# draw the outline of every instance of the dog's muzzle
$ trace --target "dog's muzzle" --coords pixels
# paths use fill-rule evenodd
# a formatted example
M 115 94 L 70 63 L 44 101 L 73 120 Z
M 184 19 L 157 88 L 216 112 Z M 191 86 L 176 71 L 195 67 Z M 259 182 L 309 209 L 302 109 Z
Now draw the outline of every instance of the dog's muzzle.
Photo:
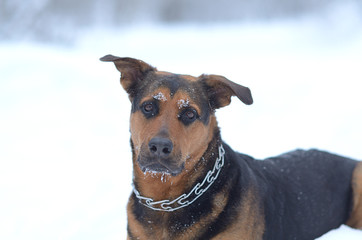
M 138 158 L 138 163 L 140 167 L 143 172 L 164 173 L 174 175 L 172 176 L 178 175 L 182 171 L 184 167 L 184 163 L 181 163 L 181 154 L 174 154 L 173 144 L 171 140 L 167 138 L 161 137 L 153 137 L 149 142 L 147 147 L 142 148 L 141 154 Z

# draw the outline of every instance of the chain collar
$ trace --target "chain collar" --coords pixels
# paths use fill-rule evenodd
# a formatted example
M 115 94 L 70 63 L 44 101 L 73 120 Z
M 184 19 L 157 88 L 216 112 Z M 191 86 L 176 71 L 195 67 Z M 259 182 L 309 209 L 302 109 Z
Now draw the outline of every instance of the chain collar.
M 133 191 L 135 195 L 139 200 L 141 204 L 153 210 L 171 212 L 190 205 L 200 197 L 215 181 L 218 177 L 221 170 L 224 165 L 224 160 L 225 150 L 221 144 L 218 149 L 219 151 L 219 156 L 216 160 L 213 169 L 209 170 L 202 182 L 197 183 L 191 191 L 187 194 L 185 193 L 173 200 L 165 200 L 155 201 L 151 198 L 146 197 L 142 196 L 136 189 L 133 184 Z

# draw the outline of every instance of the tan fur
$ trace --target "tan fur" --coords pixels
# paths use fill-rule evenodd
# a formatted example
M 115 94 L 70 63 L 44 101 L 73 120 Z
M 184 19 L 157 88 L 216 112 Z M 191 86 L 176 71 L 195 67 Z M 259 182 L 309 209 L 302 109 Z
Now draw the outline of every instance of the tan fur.
M 213 238 L 213 240 L 236 240 L 245 239 L 247 240 L 252 239 L 257 240 L 262 239 L 264 231 L 264 222 L 261 211 L 257 203 L 254 192 L 251 188 L 245 196 L 245 200 L 239 207 L 235 209 L 235 213 L 237 213 L 235 220 L 232 225 Z M 172 213 L 164 213 L 158 220 L 158 224 L 150 224 L 148 229 L 146 229 L 136 221 L 131 210 L 133 203 L 129 201 L 128 208 L 128 221 L 131 231 L 131 232 L 135 239 L 145 240 L 149 239 L 166 240 L 171 239 L 168 235 L 167 229 L 165 230 L 162 225 L 162 222 L 166 222 Z M 177 240 L 183 240 L 194 239 L 197 234 L 201 232 L 207 231 L 206 226 L 215 220 L 222 212 L 227 204 L 228 194 L 224 192 L 220 192 L 215 197 L 213 203 L 213 209 L 209 214 L 193 224 L 192 226 L 188 227 L 185 232 L 180 233 L 179 237 L 172 239 Z
M 135 218 L 135 217 L 132 212 L 133 202 L 134 201 L 129 201 L 127 207 L 127 215 L 128 225 L 131 229 L 132 237 L 133 235 L 134 239 L 147 239 L 147 234 L 146 230 Z M 131 237 L 127 236 L 127 240 L 130 240 L 130 238 Z
M 132 206 L 132 203 L 129 203 L 128 210 L 128 222 L 131 229 L 131 232 L 135 239 L 146 240 L 150 239 L 165 240 L 171 239 L 166 228 L 165 230 L 161 223 L 167 221 L 169 217 L 171 217 L 172 213 L 164 213 L 160 218 L 158 223 L 154 224 L 151 223 L 149 229 L 144 229 L 141 224 L 136 221 L 131 210 Z M 217 218 L 224 208 L 227 202 L 227 197 L 223 193 L 220 193 L 215 197 L 213 211 L 209 214 L 193 225 L 189 227 L 186 231 L 180 234 L 178 238 L 172 238 L 175 240 L 186 240 L 195 238 L 195 234 L 205 231 L 205 226 Z
M 195 234 L 197 234 L 206 230 L 206 226 L 212 222 L 221 214 L 227 203 L 227 195 L 226 195 L 222 192 L 215 196 L 215 198 L 213 202 L 213 209 L 208 215 L 201 219 L 193 225 L 188 228 L 186 232 L 182 233 L 182 235 L 176 240 L 184 240 L 193 239 L 195 238 Z
M 152 119 L 146 119 L 140 111 L 138 111 L 131 115 L 130 126 L 131 136 L 134 147 L 134 151 L 133 162 L 135 181 L 140 192 L 145 196 L 153 198 L 155 201 L 165 199 L 172 199 L 179 196 L 196 181 L 202 171 L 197 171 L 204 167 L 205 162 L 199 160 L 206 150 L 213 137 L 214 130 L 217 125 L 215 116 L 211 115 L 208 125 L 206 126 L 201 122 L 196 122 L 186 128 L 178 119 L 178 115 L 180 111 L 180 100 L 188 100 L 190 106 L 200 113 L 201 109 L 197 105 L 193 103 L 191 97 L 185 92 L 179 91 L 171 97 L 169 88 L 160 88 L 141 99 L 141 103 L 150 100 L 157 94 L 162 93 L 164 99 L 160 99 L 159 104 L 159 115 Z M 136 160 L 142 151 L 147 151 L 149 141 L 156 136 L 162 136 L 166 135 L 174 144 L 173 154 L 179 154 L 178 162 L 185 164 L 185 168 L 178 176 L 165 175 L 161 173 L 143 173 Z M 244 202 L 235 211 L 237 217 L 231 226 L 225 231 L 218 235 L 212 239 L 240 239 L 241 235 L 248 239 L 261 239 L 264 231 L 264 224 L 261 212 L 257 205 L 253 191 L 249 190 Z M 144 228 L 135 218 L 132 212 L 133 204 L 131 200 L 128 205 L 128 222 L 131 233 L 135 239 L 150 239 L 150 235 L 154 239 L 171 239 L 168 235 L 168 230 L 164 228 L 162 223 L 166 223 L 172 213 L 159 213 L 159 220 L 157 224 L 150 223 L 149 228 Z M 215 196 L 213 210 L 199 221 L 188 227 L 186 231 L 180 234 L 177 240 L 189 239 L 193 239 L 195 235 L 206 230 L 205 227 L 215 220 L 222 212 L 227 204 L 228 196 L 228 192 L 220 192 Z M 183 76 L 190 81 L 194 81 L 193 77 Z M 167 75 L 167 72 L 157 72 L 161 75 Z M 197 136 L 191 139 L 190 136 Z M 177 155 L 173 158 L 177 159 Z M 159 180 L 163 177 L 163 181 Z
M 352 179 L 353 199 L 353 209 L 349 218 L 346 224 L 351 227 L 359 229 L 362 229 L 362 162 L 359 162 L 356 167 L 353 173 Z
M 194 121 L 189 125 L 179 119 L 184 108 L 191 108 L 197 111 L 201 117 L 203 109 L 196 103 L 186 90 L 179 90 L 171 96 L 170 89 L 162 86 L 152 92 L 145 93 L 139 104 L 157 99 L 158 114 L 148 118 L 140 111 L 136 111 L 131 115 L 130 128 L 133 152 L 134 182 L 137 186 L 137 190 L 144 196 L 152 198 L 156 201 L 166 199 L 173 199 L 185 193 L 186 189 L 190 189 L 205 172 L 205 168 L 210 162 L 203 159 L 211 160 L 215 157 L 213 152 L 205 152 L 209 146 L 217 148 L 219 139 L 213 138 L 217 126 L 216 117 L 212 113 L 208 120 Z M 209 231 L 209 227 L 223 214 L 228 203 L 229 193 L 234 190 L 229 186 L 224 186 L 222 191 L 215 194 L 210 201 L 213 210 L 204 215 L 198 220 L 178 229 L 177 224 L 169 225 L 175 216 L 173 212 L 150 212 L 136 217 L 134 211 L 134 196 L 131 196 L 127 206 L 129 234 L 126 239 L 147 239 L 167 240 L 171 239 L 180 240 L 195 239 L 199 236 Z M 232 222 L 220 233 L 212 239 L 261 239 L 264 229 L 263 217 L 258 205 L 255 193 L 252 189 L 248 189 L 241 203 L 233 209 Z M 208 86 L 206 95 L 210 98 L 208 111 L 228 105 L 232 96 L 236 96 L 248 105 L 252 103 L 250 89 L 234 83 L 224 77 L 216 75 L 203 75 L 199 77 L 195 77 L 188 75 L 176 75 L 184 80 L 190 82 L 201 81 Z M 113 62 L 121 73 L 121 85 L 127 92 L 132 102 L 136 94 L 138 84 L 145 79 L 149 81 L 160 79 L 174 75 L 168 72 L 161 72 L 143 61 L 131 58 L 122 58 L 111 55 L 102 57 L 101 61 Z M 162 172 L 143 172 L 140 167 L 144 167 L 141 162 L 149 158 L 150 151 L 149 142 L 153 139 L 168 138 L 172 143 L 172 151 L 169 158 L 160 160 L 168 160 L 168 168 L 173 175 Z M 164 226 L 168 226 L 175 229 L 170 229 Z
M 224 231 L 213 238 L 213 240 L 240 240 L 244 239 L 247 240 L 252 239 L 257 240 L 262 239 L 265 224 L 263 218 L 261 210 L 259 207 L 253 190 L 249 189 L 244 198 L 245 200 L 239 207 L 235 209 L 236 217 L 231 226 Z M 163 227 L 161 223 L 166 221 L 170 217 L 170 213 L 164 213 L 160 218 L 158 224 L 150 224 L 148 229 L 146 229 L 136 221 L 131 210 L 133 203 L 130 201 L 128 205 L 128 221 L 131 231 L 131 232 L 135 239 L 145 240 L 147 239 L 168 240 L 170 237 Z M 183 240 L 194 239 L 197 234 L 206 230 L 205 227 L 218 217 L 222 212 L 227 204 L 228 194 L 220 191 L 215 197 L 213 204 L 213 211 L 188 228 L 186 231 L 181 233 L 178 238 L 172 238 L 175 240 Z
M 242 203 L 239 209 L 235 209 L 237 216 L 233 222 L 233 223 L 228 229 L 211 239 L 213 240 L 247 240 L 251 239 L 256 240 L 261 240 L 264 232 L 265 226 L 263 215 L 254 193 L 253 189 L 249 189 L 246 194 L 245 199 Z
M 184 193 L 184 189 L 190 186 L 186 183 L 190 183 L 199 176 L 194 174 L 194 170 L 195 165 L 202 156 L 213 136 L 213 130 L 216 126 L 216 118 L 212 115 L 207 127 L 201 122 L 197 121 L 190 126 L 186 127 L 178 119 L 178 115 L 180 111 L 179 100 L 189 100 L 189 105 L 194 108 L 199 112 L 201 111 L 197 105 L 193 103 L 191 98 L 185 92 L 179 91 L 171 98 L 169 89 L 165 88 L 161 88 L 142 99 L 141 103 L 150 99 L 161 92 L 166 99 L 159 102 L 160 109 L 159 115 L 152 119 L 146 119 L 140 111 L 138 111 L 131 115 L 130 124 L 131 137 L 134 145 L 134 175 L 140 192 L 145 196 L 151 197 L 155 200 L 169 199 Z M 148 151 L 148 143 L 153 137 L 166 135 L 174 143 L 173 158 L 177 160 L 179 166 L 185 163 L 185 168 L 179 175 L 175 176 L 159 173 L 143 173 L 137 164 L 136 160 L 141 152 Z M 198 136 L 195 138 L 190 138 L 190 136 Z M 161 177 L 165 181 L 160 181 Z

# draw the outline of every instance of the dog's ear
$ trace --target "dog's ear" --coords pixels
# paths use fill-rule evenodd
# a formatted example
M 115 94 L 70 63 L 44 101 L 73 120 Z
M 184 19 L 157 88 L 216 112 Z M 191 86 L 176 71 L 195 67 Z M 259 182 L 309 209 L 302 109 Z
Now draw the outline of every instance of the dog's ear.
M 136 88 L 139 82 L 143 80 L 147 73 L 151 71 L 156 71 L 156 69 L 148 64 L 140 60 L 126 57 L 124 58 L 118 57 L 111 55 L 107 55 L 99 59 L 102 61 L 109 62 L 113 62 L 118 70 L 121 72 L 121 83 L 122 87 L 126 90 L 130 98 L 133 98 L 136 92 Z
M 216 75 L 203 75 L 199 78 L 206 84 L 207 92 L 210 104 L 213 109 L 221 108 L 230 104 L 232 96 L 236 96 L 244 103 L 248 105 L 252 104 L 253 100 L 250 89 L 235 83 L 222 76 Z

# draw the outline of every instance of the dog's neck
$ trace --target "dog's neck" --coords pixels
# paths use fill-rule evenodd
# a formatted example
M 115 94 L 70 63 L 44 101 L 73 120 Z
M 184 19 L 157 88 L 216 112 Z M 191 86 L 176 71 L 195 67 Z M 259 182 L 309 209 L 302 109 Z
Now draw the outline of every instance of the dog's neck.
M 224 162 L 224 151 L 218 128 L 217 130 L 216 128 L 214 136 L 210 143 L 208 145 L 207 149 L 198 159 L 193 168 L 187 171 L 182 172 L 176 176 L 172 176 L 168 174 L 158 173 L 143 173 L 139 168 L 134 158 L 134 193 L 140 203 L 154 210 L 160 210 L 173 211 L 178 209 L 184 207 L 184 204 L 174 204 L 175 200 L 186 200 L 184 196 L 187 196 L 187 201 L 194 201 L 201 195 L 200 190 L 206 191 L 218 177 Z M 164 202 L 163 200 L 169 204 L 160 205 L 159 201 Z M 195 188 L 196 184 L 198 187 Z

